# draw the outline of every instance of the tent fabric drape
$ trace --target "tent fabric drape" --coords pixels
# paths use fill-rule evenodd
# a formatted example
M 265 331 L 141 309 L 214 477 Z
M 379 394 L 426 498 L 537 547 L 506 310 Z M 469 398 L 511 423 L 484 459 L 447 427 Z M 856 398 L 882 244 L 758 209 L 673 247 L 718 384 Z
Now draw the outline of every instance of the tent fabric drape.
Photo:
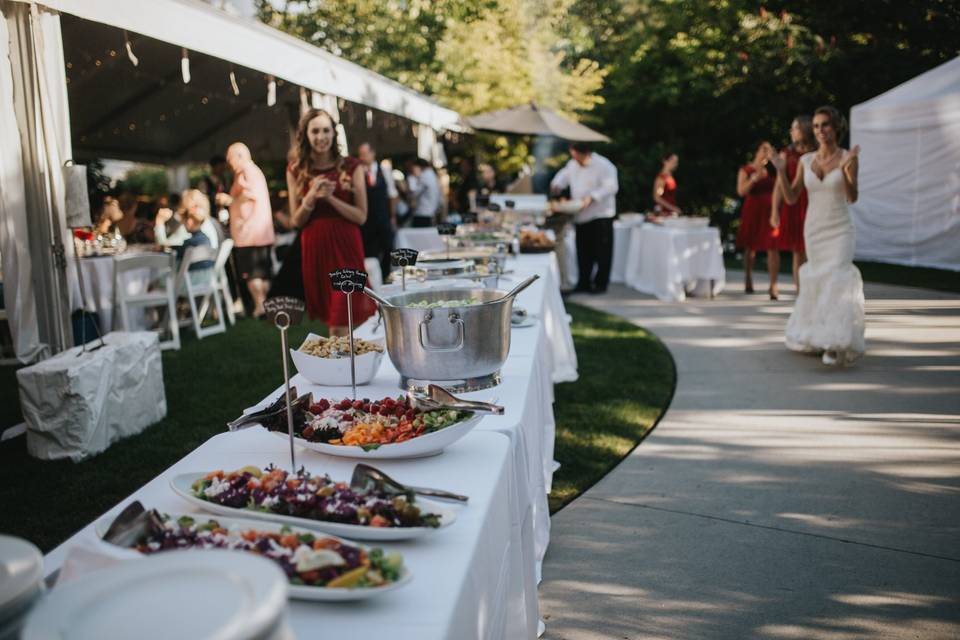
M 956 270 L 960 270 L 960 114 L 960 57 L 853 108 L 851 114 L 851 145 L 860 144 L 859 200 L 851 209 L 857 233 L 856 258 L 866 260 Z
M 5 309 L 17 358 L 24 362 L 30 362 L 39 356 L 44 348 L 40 341 L 36 305 L 31 275 L 32 269 L 27 230 L 27 211 L 20 136 L 14 105 L 13 71 L 10 56 L 11 35 L 8 20 L 12 20 L 11 5 L 0 4 L 3 16 L 0 20 L 0 110 L 0 254 L 2 265 Z

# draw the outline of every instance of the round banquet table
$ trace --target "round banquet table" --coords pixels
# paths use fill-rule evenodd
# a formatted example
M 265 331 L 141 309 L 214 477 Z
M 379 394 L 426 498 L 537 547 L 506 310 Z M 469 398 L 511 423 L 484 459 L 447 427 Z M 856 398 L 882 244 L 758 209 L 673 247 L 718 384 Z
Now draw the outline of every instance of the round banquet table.
M 687 228 L 673 228 L 650 224 L 644 224 L 631 229 L 625 268 L 625 283 L 632 288 L 653 295 L 664 301 L 684 301 L 688 293 L 709 298 L 723 290 L 725 283 L 725 270 L 719 230 L 713 227 Z
M 101 333 L 106 334 L 114 329 L 115 299 L 114 283 L 115 279 L 114 256 L 91 256 L 80 259 L 80 266 L 84 280 L 83 284 L 86 292 L 85 311 L 97 314 Z M 137 269 L 127 272 L 124 276 L 122 284 L 126 295 L 135 295 L 144 293 L 149 286 L 151 273 L 149 269 Z M 145 329 L 148 325 L 146 314 L 142 309 L 130 309 L 130 331 Z

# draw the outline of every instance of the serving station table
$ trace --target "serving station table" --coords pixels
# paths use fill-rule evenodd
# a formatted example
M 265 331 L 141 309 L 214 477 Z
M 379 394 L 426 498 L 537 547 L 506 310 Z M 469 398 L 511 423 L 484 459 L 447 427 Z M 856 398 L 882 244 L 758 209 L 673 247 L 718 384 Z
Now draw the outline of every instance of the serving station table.
M 672 228 L 649 224 L 630 228 L 630 237 L 624 269 L 624 282 L 630 287 L 642 292 L 654 295 L 662 301 L 683 301 L 688 293 L 709 298 L 723 290 L 725 283 L 725 270 L 719 230 L 713 227 L 691 228 Z
M 403 589 L 360 603 L 322 603 L 291 601 L 289 622 L 296 637 L 355 637 L 386 629 L 392 638 L 525 639 L 536 637 L 538 620 L 537 587 L 541 562 L 550 538 L 547 499 L 554 467 L 553 383 L 577 379 L 577 364 L 568 322 L 559 293 L 559 270 L 553 253 L 510 258 L 504 288 L 509 288 L 532 272 L 542 277 L 518 296 L 517 304 L 526 308 L 535 321 L 531 326 L 511 329 L 511 352 L 501 372 L 503 382 L 494 388 L 463 395 L 473 399 L 494 399 L 505 408 L 504 416 L 486 416 L 473 431 L 436 457 L 402 460 L 378 460 L 373 464 L 403 483 L 445 489 L 470 496 L 469 504 L 456 508 L 457 518 L 453 525 L 418 541 L 384 544 L 385 550 L 401 552 L 415 579 Z M 114 508 L 114 513 L 134 499 L 169 513 L 193 513 L 195 509 L 172 492 L 168 481 L 178 473 L 238 468 L 247 465 L 289 465 L 289 442 L 257 426 L 243 431 L 216 435 Z M 356 461 L 298 449 L 296 462 L 312 472 L 329 473 L 334 479 L 348 479 Z M 371 384 L 358 388 L 358 397 L 378 398 L 399 393 L 399 375 L 387 357 Z M 60 567 L 72 547 L 97 545 L 92 523 L 45 557 L 47 574 Z M 301 394 L 312 391 L 316 397 L 347 398 L 350 387 L 318 387 L 297 375 L 291 381 Z M 281 391 L 280 387 L 260 404 L 272 401 Z

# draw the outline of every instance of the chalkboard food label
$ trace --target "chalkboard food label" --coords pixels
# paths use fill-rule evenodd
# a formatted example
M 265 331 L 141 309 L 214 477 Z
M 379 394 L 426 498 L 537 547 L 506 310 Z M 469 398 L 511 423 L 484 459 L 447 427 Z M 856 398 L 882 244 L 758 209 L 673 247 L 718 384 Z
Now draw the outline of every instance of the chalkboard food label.
M 505 200 L 504 205 L 509 209 L 514 209 L 515 207 L 515 201 L 511 200 Z
M 416 250 L 408 248 L 401 248 L 391 251 L 391 265 L 401 267 L 405 266 L 413 266 L 416 264 L 419 252 Z
M 301 322 L 304 314 L 305 306 L 304 301 L 295 297 L 285 296 L 270 297 L 264 301 L 264 309 L 270 322 L 275 324 L 277 315 L 282 312 L 286 313 L 289 319 L 289 325 L 295 325 Z
M 474 224 L 478 222 L 478 217 L 477 213 L 473 212 L 469 212 L 461 214 L 461 219 L 464 224 Z
M 440 235 L 451 235 L 455 234 L 456 228 L 455 224 L 449 223 L 442 223 L 437 225 L 437 230 Z
M 362 270 L 344 268 L 330 272 L 329 275 L 333 288 L 344 293 L 350 293 L 361 290 L 365 287 L 367 276 L 366 272 Z
M 487 207 L 488 211 L 496 213 L 501 211 L 501 208 L 499 204 L 495 203 L 490 203 Z

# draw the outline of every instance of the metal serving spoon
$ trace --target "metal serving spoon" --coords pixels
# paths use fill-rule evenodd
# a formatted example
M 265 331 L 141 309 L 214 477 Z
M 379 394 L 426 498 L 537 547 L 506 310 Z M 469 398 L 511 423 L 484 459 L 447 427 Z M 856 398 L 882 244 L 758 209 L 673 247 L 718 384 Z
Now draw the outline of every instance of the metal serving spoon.
M 280 416 L 285 417 L 286 411 L 285 394 L 281 394 L 280 398 L 267 408 L 259 411 L 244 415 L 234 421 L 227 423 L 228 431 L 236 431 L 262 422 Z M 291 387 L 291 394 L 294 398 L 292 405 L 292 410 L 306 410 L 313 402 L 312 397 L 312 393 L 308 393 L 302 396 L 297 397 L 296 389 Z
M 407 493 L 412 492 L 419 495 L 462 502 L 467 502 L 469 497 L 441 490 L 403 485 L 378 469 L 359 462 L 354 469 L 350 484 L 351 489 L 358 491 L 367 490 L 371 484 L 378 487 L 391 489 L 399 493 Z

